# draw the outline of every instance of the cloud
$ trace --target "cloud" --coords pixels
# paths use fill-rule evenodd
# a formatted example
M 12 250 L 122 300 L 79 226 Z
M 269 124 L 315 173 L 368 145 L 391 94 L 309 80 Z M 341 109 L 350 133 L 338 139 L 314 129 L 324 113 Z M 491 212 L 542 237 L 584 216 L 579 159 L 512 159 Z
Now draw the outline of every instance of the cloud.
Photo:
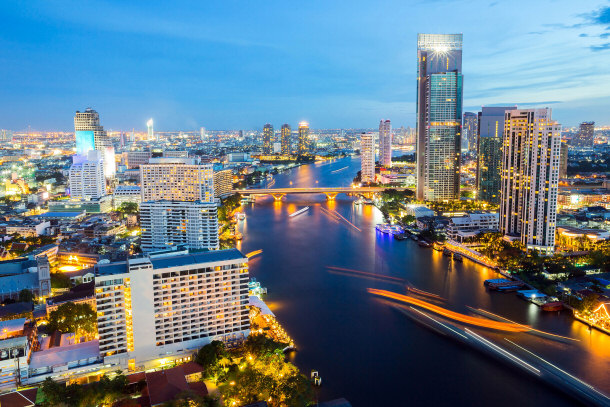
M 603 43 L 605 44 L 590 46 L 590 49 L 595 52 L 601 51 L 610 50 L 610 43 Z
M 601 7 L 601 8 L 585 16 L 591 24 L 600 25 L 608 25 L 607 29 L 610 29 L 610 6 Z

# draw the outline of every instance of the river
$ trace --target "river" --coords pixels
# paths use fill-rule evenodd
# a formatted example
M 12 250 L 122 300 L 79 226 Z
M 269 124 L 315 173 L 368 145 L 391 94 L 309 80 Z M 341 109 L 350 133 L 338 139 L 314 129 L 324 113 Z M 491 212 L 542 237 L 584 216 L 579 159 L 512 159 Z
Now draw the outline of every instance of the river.
M 439 294 L 447 299 L 446 307 L 466 314 L 468 305 L 485 309 L 539 329 L 579 339 L 577 344 L 564 344 L 522 334 L 503 335 L 478 331 L 499 343 L 506 337 L 533 351 L 605 392 L 610 394 L 610 337 L 571 319 L 568 313 L 542 313 L 539 308 L 520 299 L 513 293 L 490 293 L 482 286 L 485 279 L 497 277 L 495 272 L 465 259 L 463 263 L 452 263 L 439 252 L 422 248 L 412 241 L 398 241 L 375 232 L 375 224 L 383 221 L 380 212 L 371 205 L 355 205 L 352 198 L 339 194 L 335 202 L 327 202 L 323 195 L 294 195 L 276 203 L 271 197 L 258 197 L 256 203 L 245 206 L 246 220 L 239 225 L 244 237 L 238 247 L 245 253 L 262 248 L 264 253 L 250 260 L 250 274 L 268 288 L 267 302 L 298 348 L 292 360 L 307 375 L 312 368 L 318 370 L 324 381 L 318 392 L 320 402 L 344 396 L 355 406 L 422 405 L 514 406 L 535 404 L 561 406 L 576 405 L 572 399 L 526 374 L 476 352 L 419 325 L 365 291 L 369 287 L 405 292 L 395 285 L 331 272 L 327 267 L 333 266 L 404 278 L 420 289 Z M 275 176 L 274 187 L 349 186 L 359 167 L 359 157 L 302 166 Z M 355 226 L 331 216 L 324 209 L 337 211 Z M 288 215 L 308 205 L 311 210 L 294 217 Z

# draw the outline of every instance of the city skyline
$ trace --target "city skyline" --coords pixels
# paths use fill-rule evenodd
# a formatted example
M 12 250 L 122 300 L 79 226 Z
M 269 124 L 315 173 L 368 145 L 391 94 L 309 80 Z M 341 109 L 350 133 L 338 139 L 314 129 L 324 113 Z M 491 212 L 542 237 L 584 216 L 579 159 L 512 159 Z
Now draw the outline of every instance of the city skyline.
M 476 2 L 477 14 L 454 8 L 452 2 L 437 2 L 434 22 L 424 18 L 426 3 L 404 4 L 390 2 L 383 7 L 361 4 L 357 7 L 334 5 L 325 10 L 326 16 L 344 15 L 346 23 L 337 24 L 336 18 L 321 18 L 321 6 L 314 4 L 300 10 L 271 5 L 279 23 L 260 30 L 255 16 L 270 12 L 263 7 L 225 5 L 209 11 L 205 4 L 168 12 L 154 3 L 145 9 L 110 2 L 104 5 L 104 14 L 94 5 L 84 5 L 82 12 L 42 2 L 34 14 L 10 3 L 0 6 L 9 23 L 3 27 L 4 62 L 2 72 L 5 100 L 0 119 L 0 127 L 20 131 L 29 125 L 38 130 L 68 130 L 71 126 L 65 115 L 80 106 L 90 106 L 103 113 L 107 130 L 142 128 L 151 116 L 158 130 L 211 128 L 259 128 L 262 123 L 296 123 L 305 119 L 316 128 L 373 127 L 379 117 L 389 117 L 397 127 L 415 125 L 415 104 L 411 87 L 417 66 L 412 54 L 418 32 L 462 32 L 465 38 L 464 111 L 477 111 L 483 106 L 514 104 L 525 107 L 552 107 L 556 118 L 569 127 L 584 121 L 594 121 L 600 125 L 610 124 L 604 110 L 610 100 L 610 89 L 597 85 L 607 77 L 603 63 L 610 49 L 607 39 L 609 6 L 604 2 L 592 1 L 569 7 L 543 2 L 528 6 L 532 13 L 517 13 L 518 5 Z M 365 23 L 388 9 L 394 12 L 382 29 L 354 34 L 352 23 Z M 388 60 L 382 65 L 371 63 L 381 50 Z M 289 30 L 298 18 L 308 23 Z M 94 49 L 99 57 L 92 60 L 89 49 Z M 555 52 L 560 43 L 563 53 Z

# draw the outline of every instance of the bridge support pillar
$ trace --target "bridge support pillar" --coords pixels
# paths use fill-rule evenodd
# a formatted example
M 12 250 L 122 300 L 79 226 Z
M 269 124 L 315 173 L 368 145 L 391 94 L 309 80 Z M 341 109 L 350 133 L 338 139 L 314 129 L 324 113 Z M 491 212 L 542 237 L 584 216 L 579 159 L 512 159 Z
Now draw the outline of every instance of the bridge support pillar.
M 332 192 L 328 192 L 330 193 L 325 193 L 326 196 L 328 201 L 334 201 L 338 193 Z
M 281 201 L 281 199 L 286 195 L 283 193 L 272 193 L 274 194 L 270 194 L 274 197 L 275 201 Z

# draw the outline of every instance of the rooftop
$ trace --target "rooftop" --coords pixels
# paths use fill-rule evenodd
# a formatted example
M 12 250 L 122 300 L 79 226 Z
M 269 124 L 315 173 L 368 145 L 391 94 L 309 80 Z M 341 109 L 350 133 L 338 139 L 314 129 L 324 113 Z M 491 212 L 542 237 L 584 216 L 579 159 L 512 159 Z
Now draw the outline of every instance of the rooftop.
M 31 356 L 31 360 L 29 364 L 29 369 L 36 369 L 49 366 L 49 367 L 61 365 L 66 365 L 70 362 L 99 357 L 99 340 L 94 340 L 92 341 L 84 342 L 77 344 L 59 347 L 52 347 L 43 351 L 33 352 Z

